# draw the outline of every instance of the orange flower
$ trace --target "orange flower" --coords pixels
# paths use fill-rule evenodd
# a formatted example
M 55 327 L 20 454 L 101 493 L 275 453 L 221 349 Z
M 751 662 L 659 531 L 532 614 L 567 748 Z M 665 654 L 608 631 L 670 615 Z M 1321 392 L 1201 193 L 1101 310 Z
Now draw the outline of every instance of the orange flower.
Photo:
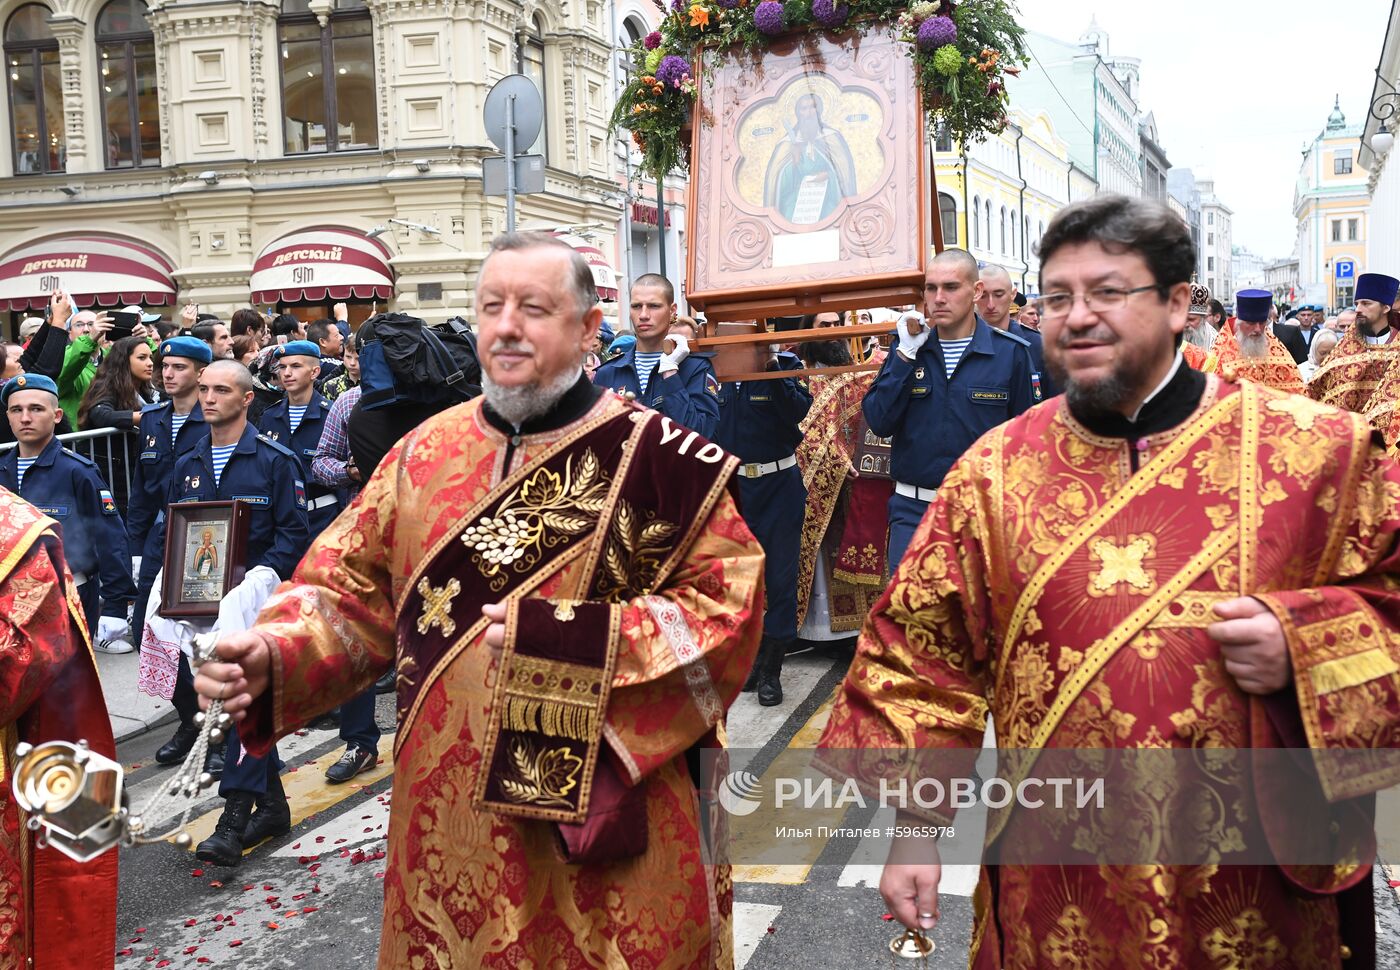
M 695 27 L 699 27 L 702 31 L 708 26 L 710 18 L 710 12 L 698 4 L 690 7 L 690 26 Z

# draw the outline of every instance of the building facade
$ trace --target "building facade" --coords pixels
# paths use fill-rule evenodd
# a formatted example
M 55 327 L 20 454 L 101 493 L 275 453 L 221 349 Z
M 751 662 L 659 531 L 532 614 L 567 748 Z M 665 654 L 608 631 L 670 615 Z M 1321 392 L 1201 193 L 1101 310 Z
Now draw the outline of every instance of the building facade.
M 6 0 L 0 4 L 9 96 L 0 108 L 0 126 L 12 143 L 0 157 L 0 291 L 12 318 L 41 302 L 45 285 L 73 288 L 81 303 L 114 304 L 133 294 L 168 303 L 191 301 L 223 315 L 259 294 L 319 316 L 333 299 L 349 299 L 356 319 L 388 306 L 435 320 L 469 311 L 471 280 L 491 238 L 506 227 L 504 199 L 483 194 L 482 159 L 495 154 L 481 112 L 492 83 L 513 72 L 529 76 L 542 93 L 544 124 L 533 146 L 545 173 L 545 191 L 519 197 L 519 227 L 591 230 L 598 248 L 612 255 L 620 209 L 616 165 L 606 132 L 613 84 L 611 10 L 602 3 L 406 0 L 173 0 L 146 6 L 139 0 Z M 108 278 L 133 261 L 168 269 L 168 281 L 142 286 Z M 84 238 L 100 236 L 103 274 L 78 272 Z M 16 267 L 6 253 L 38 243 L 46 254 Z
M 1298 260 L 1295 258 L 1273 261 L 1264 268 L 1265 280 L 1264 287 L 1272 292 L 1276 303 L 1294 305 L 1300 300 L 1298 288 Z
M 1201 195 L 1196 183 L 1196 177 L 1190 168 L 1174 167 L 1167 172 L 1168 204 L 1183 217 L 1190 229 L 1192 238 L 1198 254 L 1197 278 L 1204 279 L 1204 274 L 1199 270 L 1204 261 L 1201 254 L 1202 240 Z
M 1200 250 L 1200 265 L 1197 277 L 1211 290 L 1212 296 L 1227 306 L 1232 305 L 1236 288 L 1232 266 L 1233 255 L 1232 228 L 1233 211 L 1216 196 L 1213 179 L 1197 179 L 1197 189 L 1200 199 L 1203 241 Z
M 1400 163 L 1393 158 L 1396 153 L 1393 146 L 1384 152 L 1376 152 L 1373 141 L 1380 130 L 1382 118 L 1388 118 L 1387 131 L 1393 141 L 1400 124 L 1400 0 L 1396 0 L 1391 9 L 1388 28 L 1376 70 L 1376 80 L 1371 93 L 1370 107 L 1360 140 L 1358 162 L 1368 172 L 1367 187 L 1370 212 L 1389 214 L 1389 218 L 1372 219 L 1367 236 L 1365 269 L 1400 277 L 1400 222 L 1393 215 L 1400 212 Z
M 1057 134 L 1047 112 L 1028 113 L 1014 106 L 1010 112 L 1011 122 L 1003 132 L 965 150 L 945 135 L 935 135 L 935 169 L 944 245 L 968 249 L 979 261 L 1004 266 L 1022 293 L 1038 293 L 1039 263 L 1034 250 L 1051 218 L 1072 199 L 1073 187 L 1067 145 Z
M 1165 203 L 1169 201 L 1168 184 L 1168 173 L 1171 168 L 1170 161 L 1160 143 L 1160 137 L 1153 113 L 1147 112 L 1139 126 L 1142 172 L 1142 196 Z
M 1235 290 L 1261 288 L 1268 288 L 1267 268 L 1276 261 L 1259 256 L 1245 247 L 1234 245 L 1232 249 L 1232 258 L 1231 265 Z
M 1014 104 L 1031 105 L 1047 113 L 1058 134 L 1066 141 L 1071 160 L 1091 176 L 1098 190 L 1136 196 L 1142 194 L 1143 174 L 1142 149 L 1138 108 L 1134 93 L 1137 81 L 1137 61 L 1131 58 L 1110 59 L 1109 37 L 1094 21 L 1075 44 L 1029 30 L 1026 37 L 1035 57 L 1018 78 L 1011 79 L 1008 86 Z
M 1353 301 L 1355 276 L 1365 268 L 1370 203 L 1369 174 L 1357 158 L 1363 125 L 1349 125 L 1337 101 L 1324 129 L 1304 148 L 1294 199 L 1294 213 L 1298 223 L 1297 248 L 1301 289 L 1306 299 L 1332 308 L 1345 307 Z

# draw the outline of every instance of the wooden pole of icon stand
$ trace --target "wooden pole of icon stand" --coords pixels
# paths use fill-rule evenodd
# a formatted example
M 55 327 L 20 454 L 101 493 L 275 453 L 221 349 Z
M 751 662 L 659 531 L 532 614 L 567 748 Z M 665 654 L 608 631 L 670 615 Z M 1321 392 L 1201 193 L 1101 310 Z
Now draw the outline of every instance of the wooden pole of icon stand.
M 764 321 L 718 322 L 707 316 L 703 336 L 693 342 L 696 349 L 715 352 L 718 376 L 721 381 L 751 381 L 781 379 L 793 376 L 794 372 L 778 370 L 772 371 L 760 369 L 766 356 L 762 351 L 763 345 L 795 344 L 834 339 L 849 339 L 854 342 L 869 335 L 888 335 L 890 324 L 844 324 L 797 331 L 769 331 Z M 936 175 L 931 164 L 929 175 L 934 251 L 941 254 L 945 247 L 937 198 Z M 825 375 L 875 371 L 879 365 L 868 362 L 859 364 L 805 369 L 800 372 L 802 376 Z M 831 306 L 822 301 L 817 312 L 845 312 L 868 308 L 864 306 Z M 853 347 L 853 357 L 860 357 L 858 345 Z

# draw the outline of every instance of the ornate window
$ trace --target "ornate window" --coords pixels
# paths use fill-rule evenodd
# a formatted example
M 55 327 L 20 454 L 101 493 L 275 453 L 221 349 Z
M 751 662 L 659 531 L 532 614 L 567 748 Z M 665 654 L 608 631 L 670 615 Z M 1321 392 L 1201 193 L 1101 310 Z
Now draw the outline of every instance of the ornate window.
M 939 192 L 939 205 L 944 246 L 955 246 L 958 242 L 957 209 L 955 200 L 950 194 Z
M 95 23 L 99 63 L 106 169 L 160 165 L 160 150 L 157 81 L 153 36 L 146 19 L 147 7 L 141 0 L 111 0 L 102 10 Z
M 363 0 L 335 0 L 326 25 L 321 26 L 306 0 L 283 0 L 278 26 L 282 84 L 284 152 L 292 154 L 363 150 L 379 146 L 372 22 Z
M 538 153 L 548 158 L 546 134 L 548 130 L 548 107 L 544 34 L 542 21 L 536 16 L 528 29 L 522 29 L 516 36 L 517 50 L 517 72 L 529 78 L 539 91 L 543 107 L 544 122 L 534 143 L 529 146 L 516 145 L 516 151 L 521 154 Z
M 14 171 L 18 175 L 64 172 L 66 165 L 66 150 L 60 58 L 57 41 L 49 25 L 50 10 L 38 3 L 18 7 L 5 24 L 3 45 L 10 102 Z

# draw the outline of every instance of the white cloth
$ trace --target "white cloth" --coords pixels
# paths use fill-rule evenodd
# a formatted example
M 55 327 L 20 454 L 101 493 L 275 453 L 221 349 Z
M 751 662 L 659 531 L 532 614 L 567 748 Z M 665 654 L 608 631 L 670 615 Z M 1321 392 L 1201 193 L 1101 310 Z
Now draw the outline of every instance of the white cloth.
M 157 573 L 148 605 L 140 647 L 141 653 L 137 687 L 144 693 L 169 700 L 173 696 L 179 653 L 191 656 L 194 636 L 208 632 L 227 632 L 247 630 L 255 623 L 258 613 L 280 581 L 274 570 L 266 566 L 257 566 L 248 572 L 243 581 L 221 601 L 217 619 L 170 619 L 160 615 L 162 574 Z

